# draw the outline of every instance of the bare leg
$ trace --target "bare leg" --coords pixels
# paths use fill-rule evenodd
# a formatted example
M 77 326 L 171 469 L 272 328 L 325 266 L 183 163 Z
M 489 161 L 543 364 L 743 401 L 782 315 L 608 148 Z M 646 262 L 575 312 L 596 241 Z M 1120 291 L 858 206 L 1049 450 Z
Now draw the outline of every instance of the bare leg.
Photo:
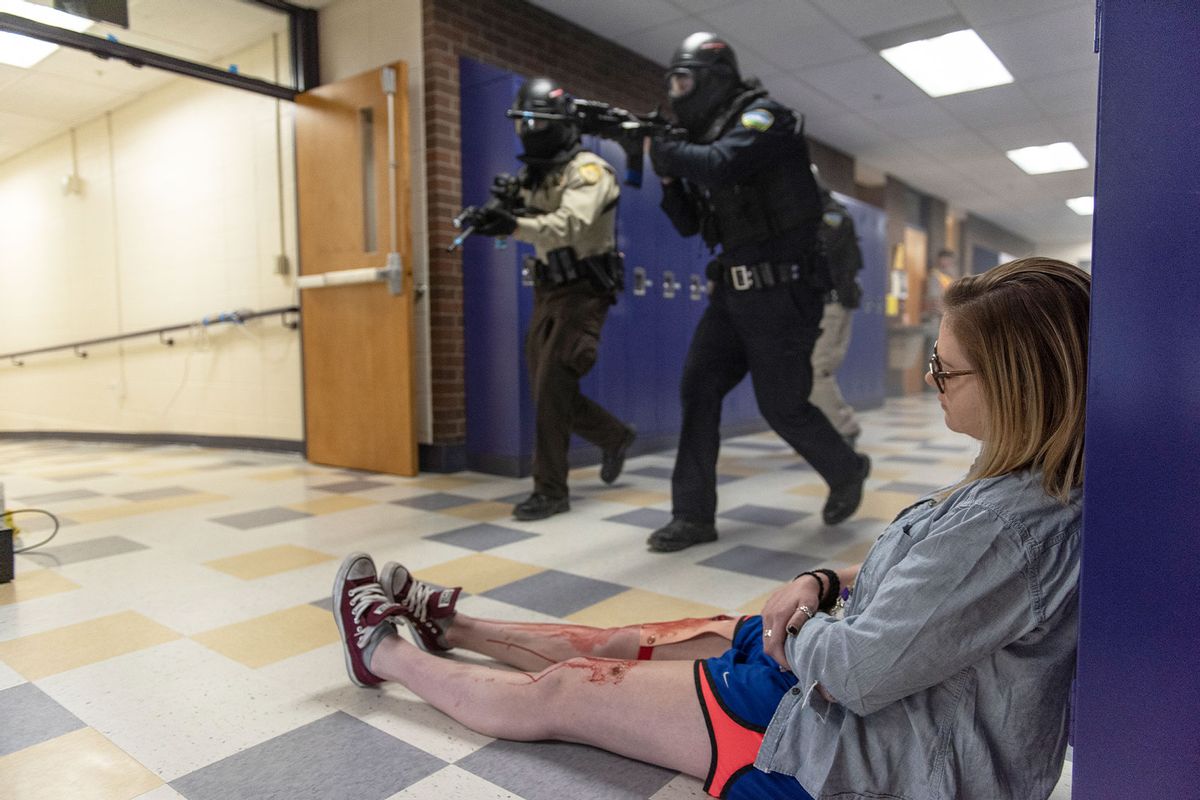
M 655 662 L 575 657 L 531 674 L 457 662 L 427 654 L 394 634 L 381 642 L 375 650 L 369 668 L 376 676 L 399 682 L 439 710 L 473 730 L 491 737 L 523 741 L 554 739 L 592 745 L 625 756 L 667 767 L 700 778 L 706 777 L 712 755 L 706 726 L 696 693 L 691 661 Z
M 689 620 L 612 628 L 603 628 L 557 623 L 520 623 L 474 618 L 458 612 L 445 634 L 448 644 L 480 653 L 523 670 L 541 670 L 557 663 L 580 657 L 594 657 L 630 660 L 637 660 L 643 631 L 655 632 L 680 631 L 713 627 L 709 620 Z M 737 621 L 729 620 L 717 626 L 715 631 L 707 630 L 683 641 L 655 646 L 652 652 L 653 661 L 692 660 L 720 655 L 729 647 Z

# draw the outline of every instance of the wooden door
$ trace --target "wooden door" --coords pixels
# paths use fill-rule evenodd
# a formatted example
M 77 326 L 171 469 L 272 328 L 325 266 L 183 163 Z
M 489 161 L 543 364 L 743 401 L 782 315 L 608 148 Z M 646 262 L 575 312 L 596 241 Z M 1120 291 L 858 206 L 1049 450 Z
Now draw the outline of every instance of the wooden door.
M 369 267 L 385 268 L 390 253 L 398 253 L 404 273 L 401 294 L 394 295 L 385 281 L 302 290 L 301 309 L 307 458 L 316 463 L 410 476 L 417 473 L 413 360 L 413 291 L 409 205 L 408 120 L 406 66 L 397 62 L 389 84 L 384 68 L 316 88 L 297 97 L 296 126 L 300 275 Z M 394 90 L 394 108 L 389 116 L 387 85 Z M 389 133 L 395 160 L 389 165 Z

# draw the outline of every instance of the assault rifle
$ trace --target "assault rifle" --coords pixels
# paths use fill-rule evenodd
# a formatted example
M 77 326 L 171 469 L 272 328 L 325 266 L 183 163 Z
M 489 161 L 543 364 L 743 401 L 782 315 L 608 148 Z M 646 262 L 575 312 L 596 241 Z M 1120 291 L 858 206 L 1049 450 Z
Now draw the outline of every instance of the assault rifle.
M 575 123 L 582 134 L 591 135 L 618 142 L 627 158 L 625 182 L 629 186 L 640 187 L 642 180 L 643 142 L 646 137 L 674 137 L 684 134 L 682 130 L 671 125 L 670 121 L 658 110 L 646 115 L 639 115 L 604 102 L 576 98 L 573 102 L 573 112 L 566 114 L 510 109 L 505 113 L 511 119 L 528 119 Z
M 496 176 L 490 189 L 491 198 L 481 206 L 466 206 L 452 220 L 453 227 L 462 231 L 447 248 L 448 253 L 454 251 L 481 225 L 486 223 L 492 212 L 501 209 L 514 213 L 519 199 L 520 180 L 511 174 L 503 173 Z

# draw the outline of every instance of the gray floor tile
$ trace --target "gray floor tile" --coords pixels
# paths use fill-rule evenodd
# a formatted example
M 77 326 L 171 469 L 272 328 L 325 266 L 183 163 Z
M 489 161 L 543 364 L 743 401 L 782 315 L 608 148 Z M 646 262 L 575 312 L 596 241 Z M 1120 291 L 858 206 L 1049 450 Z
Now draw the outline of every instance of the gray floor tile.
M 189 800 L 327 800 L 331 798 L 353 798 L 357 800 L 382 800 L 441 769 L 445 762 L 341 711 L 250 748 L 172 781 L 170 786 Z
M 14 499 L 19 499 L 22 504 L 29 506 L 38 506 L 44 504 L 49 504 L 103 496 L 101 493 L 85 489 L 77 489 L 33 495 L 17 495 Z
M 28 554 L 49 557 L 58 565 L 74 563 L 147 549 L 146 545 L 118 536 L 109 536 L 56 546 L 42 547 Z
M 718 517 L 774 527 L 785 527 L 811 515 L 809 512 L 798 511 L 748 504 L 728 510 L 718 515 Z
M 436 511 L 472 503 L 479 502 L 477 498 L 445 493 L 433 493 L 390 501 L 395 504 L 427 511 Z M 525 498 L 524 494 L 521 499 Z
M 587 746 L 555 742 L 527 743 L 496 741 L 456 762 L 456 766 L 470 772 L 527 800 L 561 800 L 565 798 L 586 798 L 590 800 L 643 800 L 652 796 L 674 777 L 675 772 L 621 757 Z
M 536 534 L 487 523 L 482 523 L 428 536 L 423 538 L 477 551 L 484 551 L 522 540 L 535 537 Z
M 273 507 L 259 510 L 212 518 L 211 521 L 242 530 L 247 530 L 251 529 L 312 516 L 308 513 L 282 507 Z
M 195 493 L 197 490 L 176 486 L 172 486 L 129 493 L 115 495 L 116 497 L 135 502 L 159 499 L 178 496 Z
M 724 485 L 733 482 L 744 480 L 746 476 L 736 475 L 717 474 L 716 481 L 717 485 Z
M 891 442 L 900 442 L 921 444 L 929 442 L 930 437 L 926 436 L 904 435 L 892 435 L 884 438 L 884 441 Z
M 246 460 L 232 459 L 234 460 L 226 460 L 195 467 L 195 471 L 212 471 L 231 468 L 249 466 L 259 466 L 258 462 Z
M 822 559 L 798 553 L 768 549 L 746 545 L 740 545 L 697 563 L 702 565 L 775 580 L 785 581 L 790 580 L 800 573 L 820 565 Z
M 787 444 L 753 441 L 745 441 L 733 440 L 735 441 L 723 442 L 721 446 L 723 451 L 729 448 L 738 448 L 762 451 L 767 452 L 783 452 L 791 449 Z
M 969 445 L 952 445 L 932 443 L 921 444 L 920 449 L 949 453 L 962 453 L 970 451 L 973 448 Z
M 0 726 L 0 757 L 7 755 L 83 727 L 84 723 L 31 683 L 26 683 L 0 691 L 0 720 L 5 720 Z
M 375 481 L 363 479 L 352 480 L 312 487 L 324 491 L 345 494 L 366 491 L 373 489 L 393 486 L 389 482 Z
M 563 617 L 627 590 L 625 586 L 575 575 L 555 570 L 548 570 L 482 593 L 486 597 L 558 617 Z
M 922 464 L 935 464 L 940 463 L 941 459 L 936 457 L 926 456 L 902 455 L 889 455 L 883 457 L 882 461 Z
M 812 467 L 807 461 L 801 459 L 796 462 L 788 465 L 784 469 L 791 471 L 803 471 L 812 472 L 814 471 Z
M 673 469 L 667 467 L 652 465 L 631 470 L 625 470 L 626 474 L 665 479 L 669 480 L 672 477 Z
M 670 512 L 658 509 L 642 508 L 623 513 L 610 517 L 606 517 L 606 521 L 622 523 L 652 530 L 658 529 L 671 521 L 672 516 Z
M 876 490 L 883 491 L 891 491 L 912 494 L 918 497 L 931 493 L 942 487 L 937 485 L 926 484 L 903 481 L 893 481 L 876 487 Z

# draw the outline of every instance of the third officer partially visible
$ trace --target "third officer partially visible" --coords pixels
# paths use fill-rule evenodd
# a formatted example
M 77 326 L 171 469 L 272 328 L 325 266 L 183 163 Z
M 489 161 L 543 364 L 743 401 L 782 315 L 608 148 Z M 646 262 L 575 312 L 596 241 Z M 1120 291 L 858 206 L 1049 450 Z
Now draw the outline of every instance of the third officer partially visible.
M 520 180 L 523 208 L 517 214 L 501 206 L 490 209 L 474 228 L 483 235 L 508 236 L 533 244 L 536 256 L 526 264 L 534 278 L 534 308 L 524 347 L 537 420 L 533 464 L 533 493 L 512 510 L 517 520 L 539 520 L 568 510 L 568 446 L 573 432 L 602 449 L 601 479 L 611 484 L 620 473 L 635 431 L 580 391 L 579 380 L 591 370 L 597 359 L 601 329 L 623 283 L 622 261 L 615 244 L 616 208 L 620 190 L 612 168 L 604 159 L 582 147 L 578 127 L 573 122 L 572 98 L 553 79 L 534 78 L 523 84 L 512 106 L 522 147 Z
M 662 207 L 683 237 L 700 234 L 716 256 L 707 269 L 715 288 L 690 344 L 681 385 L 683 422 L 672 480 L 672 521 L 648 538 L 651 550 L 673 551 L 716 539 L 717 473 L 722 398 L 750 373 L 759 409 L 770 426 L 809 463 L 831 488 L 821 518 L 832 526 L 856 512 L 870 466 L 869 458 L 854 451 L 808 398 L 812 387 L 811 353 L 819 334 L 825 294 L 832 288 L 828 268 L 816 240 L 823 207 L 810 167 L 808 148 L 793 111 L 771 99 L 758 82 L 742 80 L 734 52 L 727 42 L 707 32 L 689 36 L 674 54 L 667 77 L 668 100 L 678 123 L 687 130 L 686 140 L 659 138 L 651 143 L 651 161 L 663 184 Z

